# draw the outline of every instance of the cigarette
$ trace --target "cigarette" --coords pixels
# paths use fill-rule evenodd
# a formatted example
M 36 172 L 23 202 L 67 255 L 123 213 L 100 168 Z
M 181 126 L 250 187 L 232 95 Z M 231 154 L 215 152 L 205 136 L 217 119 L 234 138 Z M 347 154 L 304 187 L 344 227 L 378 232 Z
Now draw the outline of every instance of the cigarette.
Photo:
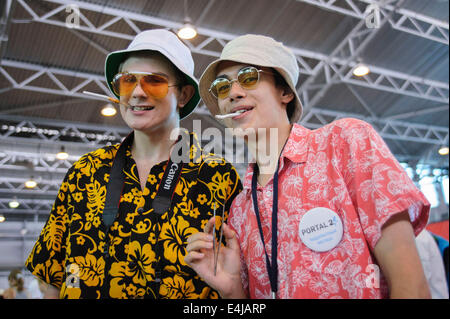
M 89 95 L 100 98 L 108 100 L 115 103 L 119 103 L 119 100 L 115 98 L 110 97 L 105 95 L 95 93 L 87 91 L 83 91 L 83 93 Z
M 236 112 L 223 115 L 216 115 L 214 116 L 218 119 L 223 119 L 236 116 L 243 113 L 244 112 L 246 111 L 244 110 L 240 110 Z

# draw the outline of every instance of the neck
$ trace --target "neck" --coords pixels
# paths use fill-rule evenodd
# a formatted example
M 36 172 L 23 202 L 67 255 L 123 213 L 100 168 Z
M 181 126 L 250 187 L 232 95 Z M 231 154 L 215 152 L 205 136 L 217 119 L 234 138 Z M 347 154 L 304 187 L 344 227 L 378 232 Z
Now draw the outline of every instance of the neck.
M 155 130 L 150 133 L 134 130 L 134 139 L 132 147 L 132 155 L 135 160 L 146 160 L 154 162 L 161 161 L 165 160 L 169 158 L 171 148 L 176 141 L 170 139 L 172 130 L 179 127 L 174 127 L 171 129 L 167 129 Z
M 269 129 L 258 130 L 255 139 L 248 138 L 246 139 L 249 150 L 255 158 L 259 169 L 260 175 L 270 176 L 274 174 L 282 150 L 290 134 L 292 125 L 288 123 Z

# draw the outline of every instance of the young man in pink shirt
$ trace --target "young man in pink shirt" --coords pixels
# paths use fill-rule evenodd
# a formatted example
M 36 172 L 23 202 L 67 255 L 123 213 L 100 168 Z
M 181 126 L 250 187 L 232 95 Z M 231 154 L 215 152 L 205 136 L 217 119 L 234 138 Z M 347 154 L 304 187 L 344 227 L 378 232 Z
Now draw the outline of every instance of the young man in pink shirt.
M 245 35 L 230 41 L 225 47 L 220 58 L 209 65 L 200 80 L 200 94 L 212 114 L 226 117 L 225 124 L 237 134 L 242 134 L 255 161 L 249 165 L 243 184 L 244 189 L 234 200 L 230 212 L 228 225 L 223 224 L 223 233 L 227 244 L 217 251 L 213 234 L 214 218 L 210 220 L 203 232 L 192 235 L 188 241 L 186 261 L 198 274 L 226 298 L 430 298 L 430 293 L 413 238 L 426 226 L 430 207 L 424 196 L 413 184 L 381 138 L 369 124 L 355 119 L 341 119 L 316 130 L 309 130 L 296 123 L 301 118 L 302 106 L 295 89 L 299 73 L 295 56 L 288 48 L 271 38 L 257 35 Z

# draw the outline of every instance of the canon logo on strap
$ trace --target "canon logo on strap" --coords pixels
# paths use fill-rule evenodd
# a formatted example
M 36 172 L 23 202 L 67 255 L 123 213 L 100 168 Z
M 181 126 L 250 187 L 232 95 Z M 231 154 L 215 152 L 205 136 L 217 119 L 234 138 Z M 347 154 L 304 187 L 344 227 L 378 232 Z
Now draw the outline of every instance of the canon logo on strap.
M 171 184 L 173 181 L 174 176 L 177 169 L 178 169 L 178 165 L 176 163 L 172 163 L 172 164 L 167 177 L 164 185 L 164 189 L 169 190 L 170 190 Z

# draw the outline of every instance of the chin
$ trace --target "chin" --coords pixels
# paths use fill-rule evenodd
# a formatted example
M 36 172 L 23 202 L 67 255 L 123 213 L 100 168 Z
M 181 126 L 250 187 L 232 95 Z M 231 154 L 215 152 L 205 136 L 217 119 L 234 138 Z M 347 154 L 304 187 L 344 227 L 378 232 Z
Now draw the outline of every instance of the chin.
M 257 132 L 258 128 L 248 123 L 244 123 L 241 125 L 234 125 L 232 128 L 233 135 L 239 137 L 243 138 L 247 136 L 248 137 L 255 137 Z
M 148 121 L 145 123 L 136 123 L 132 126 L 129 126 L 134 130 L 141 131 L 146 133 L 150 133 L 162 130 L 168 131 L 166 130 L 172 130 L 174 126 L 170 120 L 169 122 L 167 118 L 166 120 L 154 120 Z

